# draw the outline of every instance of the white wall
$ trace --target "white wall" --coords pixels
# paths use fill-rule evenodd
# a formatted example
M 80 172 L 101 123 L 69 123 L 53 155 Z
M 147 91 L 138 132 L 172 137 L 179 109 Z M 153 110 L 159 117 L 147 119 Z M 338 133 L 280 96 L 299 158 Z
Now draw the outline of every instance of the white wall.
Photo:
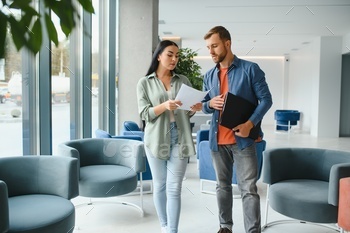
M 301 128 L 305 132 L 310 132 L 312 135 L 320 137 L 339 137 L 340 97 L 341 67 L 341 53 L 342 39 L 339 37 L 321 37 L 314 40 L 309 45 L 298 51 L 290 55 L 290 64 L 288 92 L 288 108 L 292 109 L 295 108 L 302 112 Z
M 310 133 L 310 129 L 317 126 L 317 119 L 310 117 L 314 115 L 318 116 L 316 106 L 318 106 L 318 89 L 319 65 L 320 56 L 319 52 L 320 42 L 319 38 L 315 40 L 305 47 L 298 51 L 291 54 L 289 61 L 289 76 L 288 89 L 287 104 L 286 108 L 299 110 L 301 113 L 301 119 L 299 123 L 300 130 L 306 133 Z
M 342 57 L 341 53 L 342 41 L 342 37 L 335 37 L 321 37 L 320 62 L 320 71 L 319 106 L 319 110 L 318 114 L 319 122 L 317 130 L 317 136 L 322 137 L 339 137 L 340 110 L 341 70 Z

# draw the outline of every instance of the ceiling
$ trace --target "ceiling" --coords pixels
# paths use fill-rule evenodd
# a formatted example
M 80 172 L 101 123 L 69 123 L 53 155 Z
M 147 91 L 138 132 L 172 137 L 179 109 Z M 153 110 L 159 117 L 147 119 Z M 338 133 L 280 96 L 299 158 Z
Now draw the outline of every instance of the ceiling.
M 233 52 L 240 56 L 286 56 L 294 51 L 299 50 L 320 36 L 343 36 L 350 33 L 350 0 L 277 0 L 250 0 L 244 1 L 228 0 L 159 0 L 159 35 L 161 38 L 168 37 L 181 37 L 181 47 L 187 47 L 197 50 L 199 56 L 209 56 L 203 37 L 208 30 L 214 26 L 221 25 L 227 28 L 231 34 Z M 348 47 L 350 53 L 350 44 Z

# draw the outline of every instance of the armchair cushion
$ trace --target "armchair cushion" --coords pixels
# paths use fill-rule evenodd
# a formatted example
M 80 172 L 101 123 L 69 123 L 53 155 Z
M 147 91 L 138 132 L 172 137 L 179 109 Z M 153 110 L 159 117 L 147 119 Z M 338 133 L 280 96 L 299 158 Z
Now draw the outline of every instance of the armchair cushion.
M 114 165 L 91 165 L 91 166 L 80 167 L 80 180 L 79 187 L 81 195 L 83 196 L 88 193 L 88 197 L 101 197 L 101 190 L 104 190 L 105 196 L 109 197 L 121 195 L 129 193 L 136 189 L 137 183 L 137 179 L 136 172 L 130 168 L 124 166 Z M 121 189 L 116 187 L 124 187 Z
M 337 221 L 337 215 L 338 207 L 328 204 L 328 182 L 317 180 L 298 179 L 294 180 L 282 181 L 276 185 L 272 185 L 269 190 L 270 206 L 278 212 L 293 218 L 311 222 L 334 223 Z M 283 202 L 283 205 L 279 204 Z
M 75 210 L 73 204 L 69 201 L 60 197 L 53 195 L 31 194 L 33 195 L 23 195 L 10 198 L 9 203 L 9 210 L 10 208 L 9 216 L 11 229 L 10 232 L 34 232 L 63 232 L 63 228 L 72 233 L 75 222 Z M 40 226 L 40 231 L 37 230 L 38 226 Z M 71 226 L 68 228 L 63 226 Z

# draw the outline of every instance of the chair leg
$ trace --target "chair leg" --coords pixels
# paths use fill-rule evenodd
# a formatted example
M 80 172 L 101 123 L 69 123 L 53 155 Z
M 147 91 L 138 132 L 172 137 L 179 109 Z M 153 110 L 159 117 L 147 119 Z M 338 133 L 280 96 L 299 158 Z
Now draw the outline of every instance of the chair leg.
M 269 200 L 269 189 L 270 185 L 268 185 L 267 188 L 266 200 L 265 207 L 265 212 L 264 225 L 262 227 L 262 231 L 266 229 L 267 225 L 268 216 Z
M 143 185 L 142 180 L 143 182 L 142 173 L 141 171 L 140 174 L 140 198 L 141 204 L 142 216 L 144 216 L 143 205 Z

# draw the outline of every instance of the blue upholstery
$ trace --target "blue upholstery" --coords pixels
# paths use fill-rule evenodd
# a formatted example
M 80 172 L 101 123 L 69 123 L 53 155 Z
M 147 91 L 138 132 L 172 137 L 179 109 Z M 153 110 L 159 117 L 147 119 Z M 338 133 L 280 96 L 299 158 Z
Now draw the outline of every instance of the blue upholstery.
M 291 127 L 297 125 L 297 123 L 300 119 L 300 112 L 296 110 L 276 110 L 274 114 L 274 117 L 276 121 L 276 130 L 280 130 L 289 131 Z
M 103 130 L 99 129 L 98 128 L 95 132 L 96 138 L 108 138 L 125 139 L 131 139 L 135 140 L 142 141 L 142 137 L 141 136 L 133 135 L 123 135 L 113 136 L 111 135 L 107 132 Z
M 125 121 L 123 125 L 123 128 L 121 132 L 122 135 L 133 136 L 140 136 L 142 139 L 142 141 L 144 137 L 144 133 L 135 122 L 131 121 Z
M 196 139 L 196 146 L 197 150 L 199 149 L 199 145 L 201 141 L 208 141 L 209 139 L 209 130 L 199 130 L 198 132 L 197 130 Z M 197 159 L 199 159 L 199 152 L 197 152 Z
M 281 148 L 264 151 L 263 182 L 269 184 L 268 193 L 269 197 L 268 204 L 277 212 L 291 218 L 303 221 L 318 223 L 337 223 L 338 202 L 339 190 L 339 179 L 350 176 L 350 152 L 311 148 Z
M 111 135 L 107 132 L 103 130 L 99 129 L 98 128 L 95 132 L 96 137 L 99 138 L 105 138 L 124 139 L 130 139 L 135 140 L 142 141 L 142 137 L 141 136 L 133 135 L 125 135 L 113 136 Z M 151 172 L 147 158 L 146 159 L 146 171 L 142 173 L 142 179 L 145 180 L 152 180 L 152 176 Z M 139 173 L 138 175 L 138 180 L 140 180 Z
M 197 155 L 199 159 L 199 176 L 201 180 L 207 180 L 216 181 L 216 177 L 214 167 L 213 167 L 208 138 L 208 134 L 209 130 L 199 130 L 197 134 Z M 267 141 L 263 140 L 260 142 L 256 143 L 256 149 L 258 161 L 258 179 L 260 178 L 263 160 L 262 159 L 262 154 L 266 147 L 266 142 Z M 237 184 L 236 171 L 235 167 L 234 166 L 232 180 L 232 184 Z
M 136 123 L 132 121 L 125 121 L 123 125 L 124 126 L 124 130 L 127 131 L 141 131 L 141 130 L 137 124 L 138 123 Z
M 54 156 L 20 156 L 16 157 L 8 157 L 0 158 L 0 232 L 44 233 L 49 232 L 57 233 L 66 232 L 73 232 L 75 221 L 75 209 L 70 199 L 78 196 L 78 180 L 77 159 Z

